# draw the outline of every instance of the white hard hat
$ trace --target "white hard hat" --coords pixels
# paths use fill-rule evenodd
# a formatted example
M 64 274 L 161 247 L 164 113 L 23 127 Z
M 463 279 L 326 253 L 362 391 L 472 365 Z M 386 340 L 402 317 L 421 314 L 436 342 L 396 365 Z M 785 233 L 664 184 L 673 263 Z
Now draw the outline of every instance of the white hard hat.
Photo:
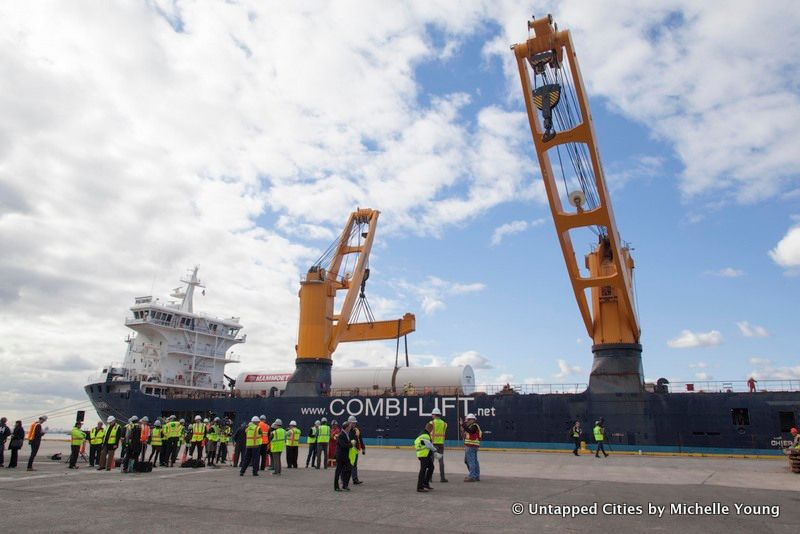
M 181 424 L 185 423 L 185 419 L 181 418 L 183 419 L 180 419 L 180 423 L 183 423 Z
M 170 415 L 168 418 L 168 420 L 175 420 L 176 418 L 176 416 L 174 415 Z
M 262 420 L 266 420 L 266 415 L 261 414 L 263 415 L 259 416 L 259 419 Z
M 258 416 L 254 416 L 251 418 L 251 422 L 256 423 L 258 423 L 260 420 Z
M 320 420 L 316 420 L 314 424 L 316 425 L 320 425 L 320 423 L 321 425 Z
M 134 422 L 138 421 L 138 417 L 135 415 L 134 415 L 130 417 L 129 422 Z
M 149 422 L 149 420 L 147 416 L 143 416 L 141 419 L 141 422 Z
M 476 419 L 475 415 L 470 413 L 466 416 L 466 420 L 476 420 Z
M 209 419 L 208 418 L 204 418 L 206 419 L 203 419 L 204 424 L 205 423 L 209 423 Z
M 296 426 L 296 421 L 292 420 L 291 422 L 290 420 L 289 426 Z
M 108 416 L 107 421 L 108 424 L 115 422 L 115 420 L 116 420 L 114 416 Z
M 355 416 L 351 415 L 352 416 L 349 416 L 347 421 L 351 423 L 357 423 L 357 420 Z
M 282 421 L 281 419 L 277 419 L 274 421 L 274 425 L 282 426 Z
M 327 422 L 327 418 L 324 417 L 320 420 L 325 423 Z
M 433 415 L 441 415 L 441 412 L 439 408 L 434 408 L 431 413 Z
M 197 415 L 194 418 L 195 421 L 200 421 L 202 420 L 201 416 Z
M 216 422 L 220 421 L 222 420 L 218 417 L 215 417 L 214 420 Z
M 154 424 L 154 426 L 160 427 L 162 424 L 160 420 L 156 420 Z

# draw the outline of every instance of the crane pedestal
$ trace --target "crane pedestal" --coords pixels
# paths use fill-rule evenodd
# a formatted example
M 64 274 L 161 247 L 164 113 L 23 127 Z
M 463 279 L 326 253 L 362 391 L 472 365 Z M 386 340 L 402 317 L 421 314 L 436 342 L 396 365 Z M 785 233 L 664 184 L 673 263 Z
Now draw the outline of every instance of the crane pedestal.
M 594 360 L 589 382 L 589 392 L 594 393 L 642 393 L 644 384 L 644 379 L 641 355 L 642 349 L 641 344 L 629 343 L 618 343 L 614 344 L 603 344 L 593 345 L 592 349 L 594 356 Z
M 285 390 L 283 396 L 295 397 L 304 396 L 320 396 L 326 393 L 330 390 L 332 361 L 330 358 L 298 358 L 295 363 L 296 369 L 294 374 L 288 382 Z

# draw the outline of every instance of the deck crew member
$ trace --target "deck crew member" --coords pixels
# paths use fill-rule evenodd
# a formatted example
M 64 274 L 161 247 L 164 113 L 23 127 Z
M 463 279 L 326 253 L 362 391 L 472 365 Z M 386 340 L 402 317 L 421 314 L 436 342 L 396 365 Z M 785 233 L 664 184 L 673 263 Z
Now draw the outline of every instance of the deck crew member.
M 579 453 L 582 431 L 580 420 L 575 422 L 570 431 L 570 437 L 574 443 L 574 448 L 573 453 L 575 456 L 579 456 Z
M 307 437 L 308 451 L 306 462 L 306 468 L 309 468 L 309 461 L 312 467 L 316 467 L 316 445 L 318 429 L 320 425 L 320 421 L 316 420 L 313 426 L 309 429 Z
M 361 431 L 356 418 L 357 417 L 350 415 L 347 422 L 351 424 L 351 430 L 350 430 L 352 441 L 354 442 L 354 446 L 349 453 L 349 457 L 352 468 L 352 476 L 353 484 L 356 485 L 362 484 L 362 482 L 359 478 L 358 473 L 358 457 L 360 451 L 361 455 L 366 455 L 365 446 L 362 437 Z
M 480 481 L 480 467 L 478 457 L 478 453 L 482 436 L 482 432 L 473 414 L 468 414 L 462 426 L 462 431 L 464 435 L 465 461 L 469 472 L 468 476 L 464 478 L 464 482 L 476 482 Z
M 258 476 L 258 469 L 260 462 L 260 448 L 262 444 L 261 437 L 260 419 L 256 416 L 253 416 L 250 423 L 246 428 L 245 433 L 245 452 L 240 471 L 240 476 L 243 476 L 248 466 L 252 465 L 252 476 Z
M 141 436 L 140 435 L 141 448 L 140 457 L 143 463 L 146 459 L 146 453 L 147 445 L 149 441 L 151 430 L 149 424 L 149 419 L 146 415 L 140 420 L 140 424 Z
M 262 414 L 259 418 L 259 425 L 261 432 L 260 460 L 261 470 L 265 470 L 270 465 L 269 456 L 269 438 L 270 428 L 266 421 L 266 415 Z
M 82 421 L 77 421 L 71 431 L 70 439 L 71 451 L 69 461 L 69 469 L 76 469 L 78 468 L 76 464 L 81 447 L 86 438 L 86 434 L 82 431 Z
M 90 446 L 89 459 L 89 466 L 94 467 L 97 463 L 99 466 L 99 460 L 102 447 L 104 430 L 102 421 L 98 421 L 96 427 L 90 430 L 89 435 Z
M 160 420 L 156 420 L 153 428 L 150 434 L 150 438 L 151 452 L 148 461 L 153 463 L 153 467 L 156 467 L 159 462 L 163 445 L 163 436 L 162 423 Z M 161 463 L 162 467 L 165 464 Z
M 597 442 L 597 447 L 595 456 L 599 457 L 601 450 L 605 458 L 608 456 L 604 448 L 604 438 L 605 434 L 604 423 L 604 419 L 600 418 L 599 420 L 595 422 L 595 425 L 593 429 L 593 433 L 596 444 Z
M 434 408 L 431 413 L 432 417 L 432 422 L 433 427 L 431 431 L 431 440 L 440 456 L 438 458 L 440 477 L 440 482 L 444 483 L 448 482 L 445 475 L 444 462 L 444 451 L 447 427 L 447 423 L 441 417 L 441 412 L 439 408 Z
M 190 449 L 188 455 L 190 458 L 194 453 L 196 449 L 197 452 L 197 460 L 201 460 L 202 458 L 203 441 L 205 437 L 205 425 L 199 415 L 194 417 L 194 421 L 191 426 Z
M 41 425 L 48 420 L 46 415 L 41 415 L 36 422 L 32 423 L 26 436 L 27 441 L 28 440 L 31 451 L 27 466 L 27 471 L 34 471 L 33 463 L 40 446 L 42 437 L 47 432 Z
M 434 469 L 434 455 L 437 451 L 435 446 L 432 442 L 431 433 L 435 427 L 432 422 L 428 422 L 419 436 L 415 439 L 414 444 L 415 452 L 420 464 L 417 485 L 417 492 L 427 492 L 433 489 L 430 484 Z
M 328 447 L 330 439 L 330 427 L 327 423 L 327 419 L 323 417 L 317 431 L 317 438 L 316 442 L 317 448 L 317 462 L 316 469 L 319 469 L 322 462 L 322 457 L 324 454 L 324 469 L 328 469 Z
M 282 419 L 276 419 L 272 426 L 273 428 L 271 435 L 270 444 L 272 460 L 273 475 L 280 475 L 282 465 L 281 456 L 286 444 L 286 430 L 282 428 Z
M 334 491 L 350 491 L 349 485 L 351 474 L 351 467 L 349 459 L 350 451 L 354 445 L 350 434 L 351 428 L 351 423 L 347 422 L 337 435 L 336 440 L 336 466 L 334 480 Z M 340 479 L 342 485 L 340 490 L 339 483 Z
M 296 421 L 292 420 L 289 424 L 289 428 L 287 429 L 286 444 L 287 468 L 298 468 L 297 464 L 299 447 L 301 431 L 297 427 Z
M 119 445 L 121 430 L 114 416 L 107 417 L 107 425 L 103 437 L 102 446 L 98 470 L 103 470 L 110 471 L 111 467 L 114 462 L 115 452 Z

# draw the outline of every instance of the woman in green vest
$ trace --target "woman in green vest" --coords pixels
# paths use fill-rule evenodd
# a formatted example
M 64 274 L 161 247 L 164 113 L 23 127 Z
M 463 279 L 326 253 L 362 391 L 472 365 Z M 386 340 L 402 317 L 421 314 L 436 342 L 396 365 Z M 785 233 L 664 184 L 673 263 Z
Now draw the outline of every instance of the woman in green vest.
M 155 420 L 153 429 L 151 431 L 150 438 L 151 452 L 148 461 L 153 463 L 153 467 L 156 467 L 161 457 L 162 449 L 165 437 L 162 428 L 162 422 L 159 420 Z M 164 465 L 162 461 L 162 466 Z
M 421 434 L 415 439 L 414 444 L 415 451 L 420 464 L 417 487 L 417 492 L 427 492 L 431 490 L 430 482 L 434 468 L 433 459 L 436 449 L 432 442 L 430 433 L 433 429 L 433 424 L 429 422 L 425 427 Z
M 285 448 L 286 440 L 286 432 L 282 427 L 282 419 L 276 419 L 272 426 L 273 428 L 270 441 L 271 445 L 271 448 L 273 475 L 281 475 L 281 456 Z

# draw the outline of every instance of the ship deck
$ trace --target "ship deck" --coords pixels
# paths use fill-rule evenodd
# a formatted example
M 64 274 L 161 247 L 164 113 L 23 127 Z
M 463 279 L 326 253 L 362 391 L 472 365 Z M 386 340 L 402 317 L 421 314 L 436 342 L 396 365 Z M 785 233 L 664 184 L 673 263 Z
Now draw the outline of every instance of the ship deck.
M 418 465 L 411 449 L 371 449 L 358 461 L 362 484 L 349 493 L 332 491 L 333 470 L 285 469 L 282 476 L 239 477 L 237 471 L 225 465 L 218 469 L 156 469 L 153 473 L 128 475 L 100 472 L 86 466 L 74 472 L 48 458 L 52 453 L 68 451 L 66 443 L 47 440 L 41 448 L 34 473 L 26 472 L 24 461 L 16 471 L 0 469 L 0 515 L 8 532 L 83 532 L 89 523 L 95 530 L 215 533 L 235 527 L 238 532 L 321 532 L 340 525 L 349 532 L 418 532 L 431 527 L 438 532 L 510 532 L 549 528 L 559 531 L 674 531 L 679 529 L 708 532 L 795 532 L 800 520 L 800 476 L 789 472 L 787 460 L 654 457 L 621 455 L 599 460 L 588 454 L 578 458 L 566 453 L 522 453 L 485 451 L 481 452 L 481 483 L 463 484 L 465 469 L 460 448 L 447 451 L 450 484 L 434 483 L 434 491 L 423 495 L 414 492 Z M 513 503 L 531 503 L 589 506 L 598 502 L 598 514 L 563 518 L 557 515 L 512 515 Z M 669 513 L 671 503 L 728 504 L 730 514 L 692 515 Z M 736 514 L 735 504 L 778 506 L 780 516 Z M 603 514 L 603 504 L 643 506 L 641 515 Z M 648 503 L 667 507 L 662 517 L 648 514 Z M 301 448 L 301 466 L 307 449 Z M 28 458 L 26 445 L 21 458 Z

